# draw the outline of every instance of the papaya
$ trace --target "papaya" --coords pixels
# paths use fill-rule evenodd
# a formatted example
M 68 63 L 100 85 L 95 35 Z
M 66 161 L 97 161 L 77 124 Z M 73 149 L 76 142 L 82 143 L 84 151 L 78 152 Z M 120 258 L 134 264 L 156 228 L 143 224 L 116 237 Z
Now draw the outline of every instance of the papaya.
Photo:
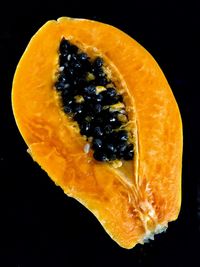
M 136 41 L 120 30 L 110 25 L 91 20 L 62 17 L 57 20 L 52 20 L 45 23 L 31 39 L 17 66 L 13 81 L 12 92 L 12 106 L 15 119 L 20 132 L 27 145 L 29 153 L 54 182 L 63 189 L 64 193 L 80 202 L 94 214 L 111 238 L 122 247 L 129 249 L 140 243 L 142 244 L 168 228 L 168 223 L 177 219 L 181 205 L 181 182 L 183 137 L 182 132 L 182 124 L 179 109 L 170 87 L 161 69 L 152 56 Z

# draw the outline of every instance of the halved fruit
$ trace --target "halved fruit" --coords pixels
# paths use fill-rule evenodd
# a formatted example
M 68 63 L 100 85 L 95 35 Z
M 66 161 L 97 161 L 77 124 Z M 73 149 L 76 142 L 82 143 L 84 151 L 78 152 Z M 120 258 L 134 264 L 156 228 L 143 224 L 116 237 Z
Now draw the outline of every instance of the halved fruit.
M 16 122 L 33 158 L 48 174 L 54 182 L 62 188 L 67 195 L 75 198 L 89 209 L 97 218 L 111 237 L 121 246 L 125 248 L 132 248 L 138 243 L 143 243 L 154 235 L 166 229 L 168 222 L 175 220 L 179 213 L 181 202 L 182 131 L 181 119 L 176 101 L 168 84 L 159 66 L 148 52 L 134 40 L 121 31 L 109 25 L 89 20 L 63 17 L 55 21 L 48 21 L 33 37 L 27 47 L 17 67 L 13 82 L 12 97 L 12 105 Z

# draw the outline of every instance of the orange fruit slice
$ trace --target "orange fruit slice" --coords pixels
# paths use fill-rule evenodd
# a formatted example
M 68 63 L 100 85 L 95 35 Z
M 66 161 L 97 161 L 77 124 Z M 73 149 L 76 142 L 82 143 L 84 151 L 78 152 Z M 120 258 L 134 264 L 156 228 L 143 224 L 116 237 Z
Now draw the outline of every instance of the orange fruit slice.
M 181 202 L 182 133 L 182 124 L 178 107 L 167 80 L 158 65 L 150 54 L 139 44 L 125 33 L 111 26 L 99 22 L 82 19 L 75 19 L 63 17 L 55 21 L 48 21 L 33 37 L 27 47 L 17 67 L 13 82 L 12 97 L 12 105 L 16 122 L 33 158 L 47 173 L 52 180 L 63 189 L 66 194 L 76 199 L 84 205 L 95 215 L 111 238 L 124 248 L 132 248 L 138 243 L 143 243 L 167 228 L 168 222 L 176 220 L 179 213 Z M 119 90 L 124 96 L 124 102 L 128 113 L 130 129 L 134 145 L 134 159 L 120 164 L 112 164 L 95 161 L 90 153 L 85 153 L 84 149 L 87 142 L 80 134 L 77 126 L 62 110 L 59 96 L 54 87 L 56 82 L 59 65 L 59 56 L 58 51 L 60 43 L 63 37 L 69 40 L 92 58 L 97 55 L 102 57 L 106 63 L 107 69 Z

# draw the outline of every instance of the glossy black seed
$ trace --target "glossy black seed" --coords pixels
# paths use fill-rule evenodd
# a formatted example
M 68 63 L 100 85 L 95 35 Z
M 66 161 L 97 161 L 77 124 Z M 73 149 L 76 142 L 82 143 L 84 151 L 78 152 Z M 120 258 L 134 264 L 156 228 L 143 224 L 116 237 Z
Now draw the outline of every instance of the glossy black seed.
M 71 66 L 76 69 L 76 71 L 80 69 L 82 67 L 80 63 L 78 62 L 73 62 L 72 61 Z
M 69 51 L 72 53 L 77 53 L 78 51 L 78 47 L 74 45 L 70 45 Z
M 127 141 L 128 139 L 128 134 L 126 130 L 121 130 L 117 132 L 117 138 L 119 142 L 123 141 Z
M 93 98 L 89 95 L 84 95 L 84 100 L 87 101 L 91 101 L 92 99 Z
M 117 127 L 121 126 L 122 123 L 118 120 L 117 115 L 117 114 L 113 112 L 114 113 L 110 113 L 108 118 L 108 122 L 113 128 L 117 128 Z
M 94 124 L 98 126 L 99 124 L 100 126 L 104 124 L 104 120 L 103 117 L 99 116 L 95 116 L 94 120 Z
M 108 83 L 108 82 L 107 78 L 103 77 L 99 79 L 97 79 L 97 83 L 102 86 L 106 86 Z
M 109 125 L 105 125 L 104 130 L 105 134 L 107 134 L 107 135 L 112 133 L 112 126 L 108 124 Z
M 72 108 L 69 106 L 64 106 L 63 108 L 65 113 L 70 114 L 72 113 Z
M 69 97 L 69 98 L 66 97 L 63 101 L 63 102 L 65 106 L 69 106 L 73 104 L 74 103 L 74 99 Z
M 56 82 L 55 86 L 58 91 L 60 91 L 64 90 L 65 84 L 64 82 Z
M 132 160 L 134 155 L 133 146 L 133 144 L 129 144 L 126 148 L 126 149 L 123 154 L 123 158 L 126 160 Z
M 106 90 L 106 94 L 107 96 L 112 98 L 113 97 L 117 95 L 116 89 L 114 88 L 109 88 Z
M 103 66 L 103 59 L 99 57 L 97 57 L 94 61 L 94 63 L 93 63 L 95 67 L 98 67 L 99 68 Z
M 71 53 L 70 61 L 77 61 L 78 59 L 77 55 L 73 53 L 72 55 Z
M 90 129 L 91 127 L 90 122 L 86 121 L 82 121 L 82 123 L 80 123 L 80 133 L 83 135 L 90 136 Z
M 103 136 L 103 131 L 101 127 L 98 126 L 94 127 L 94 128 L 93 132 L 94 136 L 99 136 L 97 137 L 102 136 Z
M 70 66 L 67 70 L 67 74 L 70 74 L 68 75 L 73 76 L 75 72 L 75 69 L 71 67 Z
M 101 113 L 101 117 L 104 121 L 105 123 L 107 121 L 111 114 L 111 111 L 110 113 L 108 108 L 104 109 L 106 108 L 104 108 Z M 104 104 L 103 102 L 102 104 Z
M 111 123 L 115 123 L 117 121 L 116 117 L 112 116 L 109 118 L 109 122 Z
M 100 151 L 96 150 L 98 151 L 94 151 L 93 158 L 94 156 L 94 160 L 95 159 L 98 161 L 102 162 L 106 162 L 107 160 L 106 154 L 104 152 Z
M 65 70 L 69 67 L 69 63 L 65 61 L 66 62 L 61 63 L 63 64 L 60 63 L 60 65 L 64 67 L 64 71 Z
M 59 60 L 60 66 L 65 66 L 65 64 L 67 64 L 66 67 L 68 67 L 68 63 L 67 60 L 68 54 L 62 54 L 61 56 L 60 54 Z
M 79 69 L 83 66 L 82 65 L 78 59 L 77 55 L 73 54 L 72 53 L 70 60 L 70 65 L 72 68 Z
M 102 93 L 104 100 L 105 104 L 110 104 L 108 105 L 115 104 L 117 104 L 115 103 L 120 102 L 119 99 L 120 101 L 120 97 L 117 94 L 115 89 L 113 88 L 108 88 L 107 90 L 102 92 Z
M 96 113 L 100 113 L 102 109 L 102 105 L 100 104 L 96 104 L 94 107 L 94 112 Z
M 127 143 L 126 142 L 122 142 L 118 144 L 117 145 L 117 155 L 119 158 L 123 157 L 125 151 L 127 147 Z
M 65 83 L 67 81 L 67 77 L 63 74 L 61 74 L 58 79 L 59 82 Z
M 122 95 L 116 95 L 115 99 L 119 102 L 123 102 L 123 98 Z
M 78 56 L 79 60 L 82 61 L 86 61 L 88 59 L 88 55 L 85 53 L 80 53 Z
M 61 41 L 59 49 L 61 54 L 65 53 L 69 51 L 71 45 L 70 45 L 69 41 L 63 38 Z
M 83 75 L 81 76 L 76 75 L 78 76 L 74 77 L 76 82 L 76 86 L 80 86 L 79 87 L 80 92 L 83 90 L 81 89 L 85 87 L 87 83 L 86 84 L 85 77 Z
M 110 143 L 106 145 L 106 150 L 111 153 L 116 153 L 117 151 L 116 146 L 114 144 Z
M 98 138 L 94 138 L 92 144 L 92 148 L 96 150 L 98 150 L 102 148 L 103 144 L 102 140 Z
M 66 98 L 67 100 L 70 96 L 70 88 L 68 88 L 64 89 L 62 92 L 61 90 L 61 94 L 63 102 L 64 102 Z
M 83 105 L 81 104 L 76 104 L 74 110 L 74 111 L 77 115 L 77 112 L 79 114 L 83 113 Z
M 85 87 L 83 90 L 84 93 L 90 95 L 94 95 L 96 93 L 96 89 L 95 86 L 90 85 L 90 86 Z
M 102 102 L 103 100 L 103 95 L 100 93 L 96 95 L 94 99 L 96 102 Z
M 78 124 L 80 129 L 81 127 L 81 126 L 83 123 L 84 119 L 84 115 L 81 113 L 74 113 L 74 108 L 73 111 L 73 118 Z
M 104 72 L 102 68 L 93 68 L 93 71 L 97 77 L 97 78 L 101 78 L 105 77 L 106 79 L 107 76 L 105 72 Z

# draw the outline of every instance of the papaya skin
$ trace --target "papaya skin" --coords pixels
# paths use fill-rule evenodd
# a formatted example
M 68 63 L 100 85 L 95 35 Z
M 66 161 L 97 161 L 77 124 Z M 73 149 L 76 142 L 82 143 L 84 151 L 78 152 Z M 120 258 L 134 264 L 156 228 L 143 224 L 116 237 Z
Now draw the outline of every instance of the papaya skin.
M 48 21 L 33 37 L 27 47 L 17 67 L 13 81 L 12 96 L 12 106 L 18 128 L 28 147 L 28 150 L 33 158 L 57 185 L 61 187 L 66 194 L 76 199 L 89 209 L 96 216 L 108 234 L 121 246 L 128 249 L 133 247 L 138 243 L 142 243 L 152 234 L 159 232 L 167 227 L 168 222 L 176 220 L 180 211 L 181 199 L 182 146 L 183 140 L 181 119 L 178 107 L 169 85 L 159 66 L 150 54 L 139 44 L 126 34 L 112 26 L 95 21 L 63 17 L 55 21 Z M 107 164 L 98 162 L 94 160 L 91 153 L 86 154 L 83 149 L 86 142 L 80 135 L 78 130 L 71 124 L 70 120 L 62 111 L 58 95 L 54 87 L 58 65 L 58 47 L 63 36 L 71 40 L 91 54 L 96 50 L 120 76 L 121 83 L 127 94 L 127 102 L 130 107 L 130 116 L 133 122 L 135 137 L 135 157 L 131 166 L 122 168 L 121 173 L 114 170 Z

